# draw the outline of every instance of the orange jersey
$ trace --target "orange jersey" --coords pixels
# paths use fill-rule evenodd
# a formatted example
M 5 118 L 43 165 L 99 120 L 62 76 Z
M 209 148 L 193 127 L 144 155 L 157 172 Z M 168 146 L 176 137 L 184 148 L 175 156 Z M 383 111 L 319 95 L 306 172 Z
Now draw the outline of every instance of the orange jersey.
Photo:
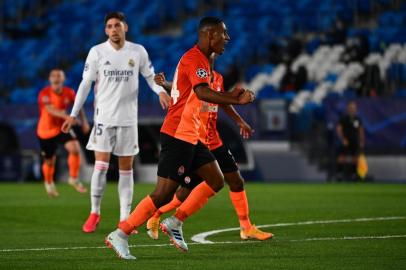
M 67 110 L 69 106 L 73 104 L 75 97 L 75 93 L 72 89 L 64 86 L 60 94 L 55 93 L 50 87 L 44 87 L 40 92 L 38 98 L 38 102 L 40 115 L 37 128 L 37 134 L 40 138 L 44 139 L 48 139 L 57 136 L 61 131 L 61 127 L 64 121 L 62 118 L 56 117 L 52 115 L 46 110 L 45 105 L 52 105 L 55 109 L 60 110 Z
M 202 103 L 196 95 L 193 89 L 196 86 L 200 84 L 210 84 L 210 71 L 208 59 L 200 50 L 196 45 L 184 54 L 180 60 L 176 69 L 172 85 L 171 96 L 172 97 L 170 106 L 161 129 L 161 132 L 176 138 L 193 144 L 197 144 L 199 137 L 199 132 L 201 124 L 200 118 L 200 114 Z
M 218 104 L 202 102 L 202 107 L 200 115 L 201 122 L 202 124 L 200 130 L 200 141 L 206 145 L 211 151 L 223 145 L 223 143 L 218 132 L 217 128 L 218 108 Z M 221 74 L 213 70 L 213 80 L 210 85 L 210 88 L 216 91 L 220 92 L 224 92 L 223 83 L 223 78 Z

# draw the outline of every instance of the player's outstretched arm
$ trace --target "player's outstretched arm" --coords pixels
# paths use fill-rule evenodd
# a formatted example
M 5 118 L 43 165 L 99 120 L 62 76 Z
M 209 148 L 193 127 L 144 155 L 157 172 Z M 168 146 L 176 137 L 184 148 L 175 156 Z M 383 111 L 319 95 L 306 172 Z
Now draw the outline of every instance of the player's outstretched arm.
M 220 105 L 223 110 L 229 117 L 233 119 L 236 124 L 240 127 L 240 135 L 245 139 L 249 139 L 250 137 L 254 132 L 254 131 L 251 127 L 240 115 L 235 109 L 232 105 Z
M 203 84 L 195 86 L 194 90 L 199 99 L 204 101 L 218 104 L 233 105 L 242 105 L 250 103 L 254 101 L 255 97 L 252 91 L 239 88 L 235 88 L 233 91 L 225 93 L 217 92 L 209 88 L 207 84 Z

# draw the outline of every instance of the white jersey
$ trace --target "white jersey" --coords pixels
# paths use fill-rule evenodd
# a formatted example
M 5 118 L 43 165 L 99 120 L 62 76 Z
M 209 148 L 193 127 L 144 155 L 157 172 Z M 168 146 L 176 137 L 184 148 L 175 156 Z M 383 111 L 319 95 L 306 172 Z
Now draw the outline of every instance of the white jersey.
M 143 75 L 154 92 L 158 93 L 165 90 L 154 83 L 153 79 L 155 74 L 154 69 L 149 59 L 148 54 L 144 47 L 141 45 L 126 41 L 124 45 L 121 49 L 117 50 L 111 45 L 109 41 L 106 42 L 92 47 L 87 57 L 83 73 L 83 82 L 95 81 L 94 92 L 95 90 L 94 119 L 95 123 L 100 123 L 111 126 L 128 126 L 137 124 L 138 104 L 139 72 Z M 82 92 L 85 94 L 84 100 L 78 100 L 74 105 L 71 115 L 77 117 L 90 89 L 82 91 L 80 86 L 77 97 L 77 99 L 83 99 Z

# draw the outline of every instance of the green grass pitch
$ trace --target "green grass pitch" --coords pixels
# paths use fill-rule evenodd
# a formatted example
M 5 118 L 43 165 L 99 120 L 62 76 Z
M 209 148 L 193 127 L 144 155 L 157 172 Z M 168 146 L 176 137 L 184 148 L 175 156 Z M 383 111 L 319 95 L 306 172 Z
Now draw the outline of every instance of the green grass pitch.
M 48 199 L 41 184 L 0 184 L 0 269 L 82 269 L 86 270 L 99 269 L 233 269 L 406 269 L 406 185 L 376 184 L 247 184 L 246 188 L 250 204 L 251 218 L 257 225 L 268 224 L 383 217 L 400 217 L 392 220 L 382 220 L 335 222 L 324 224 L 294 224 L 290 226 L 277 226 L 263 228 L 276 234 L 273 240 L 262 242 L 251 241 L 247 243 L 240 241 L 238 231 L 224 232 L 207 237 L 209 241 L 227 243 L 189 245 L 189 253 L 182 253 L 170 246 L 167 237 L 161 234 L 158 241 L 149 240 L 144 227 L 139 229 L 139 234 L 131 237 L 132 252 L 137 258 L 136 262 L 119 260 L 111 250 L 103 247 L 106 234 L 115 228 L 118 221 L 118 202 L 116 184 L 111 182 L 107 188 L 102 206 L 102 219 L 97 231 L 92 234 L 81 233 L 81 225 L 87 216 L 89 208 L 89 195 L 78 194 L 67 185 L 58 185 L 61 196 L 56 199 Z M 198 233 L 223 228 L 238 227 L 238 222 L 225 188 L 198 213 L 187 221 L 184 226 L 185 239 L 191 244 L 191 237 Z M 152 190 L 153 186 L 135 184 L 135 203 Z M 371 236 L 390 236 L 384 239 L 367 238 Z

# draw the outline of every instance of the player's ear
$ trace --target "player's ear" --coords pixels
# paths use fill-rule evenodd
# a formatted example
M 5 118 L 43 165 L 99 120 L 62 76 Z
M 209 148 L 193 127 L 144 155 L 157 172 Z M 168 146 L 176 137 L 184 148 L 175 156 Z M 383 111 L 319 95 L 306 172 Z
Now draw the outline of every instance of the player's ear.
M 124 31 L 127 32 L 128 32 L 128 24 L 124 22 Z

